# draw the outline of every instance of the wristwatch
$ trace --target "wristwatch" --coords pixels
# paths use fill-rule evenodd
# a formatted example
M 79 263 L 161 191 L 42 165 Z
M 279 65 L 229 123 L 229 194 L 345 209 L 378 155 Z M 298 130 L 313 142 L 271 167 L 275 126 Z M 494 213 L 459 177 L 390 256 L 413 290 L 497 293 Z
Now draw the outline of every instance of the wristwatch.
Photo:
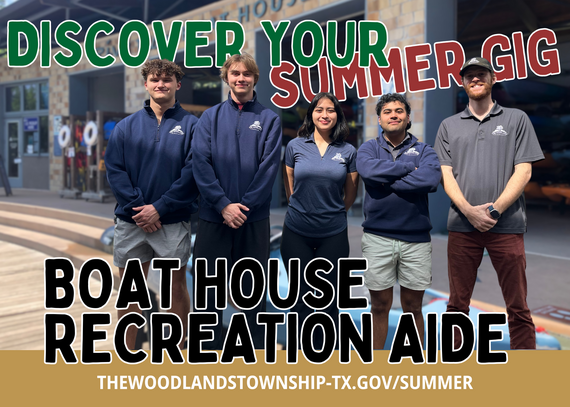
M 489 211 L 491 216 L 494 220 L 497 220 L 501 217 L 501 213 L 492 206 L 494 205 L 490 205 L 488 208 Z

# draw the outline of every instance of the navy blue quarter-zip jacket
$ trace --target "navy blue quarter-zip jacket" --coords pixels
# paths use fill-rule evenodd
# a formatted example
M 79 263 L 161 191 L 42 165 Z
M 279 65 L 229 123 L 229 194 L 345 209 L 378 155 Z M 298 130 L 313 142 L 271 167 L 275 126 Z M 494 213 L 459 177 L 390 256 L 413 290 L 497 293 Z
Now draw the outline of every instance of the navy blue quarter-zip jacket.
M 193 175 L 191 142 L 197 121 L 196 117 L 183 109 L 177 101 L 172 108 L 165 111 L 160 124 L 147 99 L 143 109 L 129 116 L 118 123 L 109 140 L 105 154 L 105 161 L 109 183 L 118 203 L 115 214 L 119 219 L 135 224 L 131 217 L 138 213 L 131 208 L 151 203 L 159 213 L 161 223 L 166 224 L 189 221 L 191 213 L 196 212 L 198 192 Z
M 429 232 L 432 228 L 429 216 L 427 193 L 435 192 L 441 179 L 441 170 L 439 161 L 436 153 L 429 145 L 419 142 L 412 134 L 399 151 L 395 160 L 383 135 L 364 143 L 357 152 L 357 169 L 366 186 L 366 194 L 364 204 L 364 210 L 365 220 L 362 225 L 365 232 L 408 242 L 429 242 L 431 238 Z
M 241 111 L 230 95 L 227 100 L 205 111 L 198 122 L 194 138 L 194 173 L 201 196 L 200 203 L 200 218 L 210 222 L 223 223 L 221 212 L 229 203 L 240 203 L 248 207 L 250 211 L 243 211 L 247 218 L 246 222 L 252 222 L 268 218 L 272 189 L 280 164 L 282 127 L 278 115 L 271 110 L 258 103 L 254 94 L 254 99 L 244 104 Z

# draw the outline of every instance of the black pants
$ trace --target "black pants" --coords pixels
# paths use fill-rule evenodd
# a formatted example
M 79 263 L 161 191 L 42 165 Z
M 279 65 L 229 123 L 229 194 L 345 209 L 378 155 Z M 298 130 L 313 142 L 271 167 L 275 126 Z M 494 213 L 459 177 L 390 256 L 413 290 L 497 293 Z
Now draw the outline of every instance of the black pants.
M 286 269 L 289 265 L 289 259 L 296 258 L 300 259 L 301 274 L 300 283 L 300 291 L 299 298 L 296 304 L 292 307 L 291 312 L 297 312 L 299 320 L 299 334 L 304 320 L 315 310 L 308 307 L 301 298 L 312 289 L 305 281 L 304 274 L 305 266 L 313 259 L 319 257 L 329 260 L 334 266 L 333 270 L 324 276 L 335 288 L 335 299 L 326 309 L 322 310 L 332 317 L 338 334 L 338 317 L 339 311 L 337 307 L 336 294 L 337 280 L 338 272 L 337 267 L 339 259 L 349 257 L 349 245 L 347 229 L 336 235 L 324 238 L 313 238 L 300 235 L 292 231 L 284 224 L 281 248 L 281 253 Z M 322 348 L 323 338 L 321 335 L 321 330 L 317 330 L 313 342 L 316 349 Z
M 267 219 L 242 225 L 239 229 L 234 229 L 221 223 L 214 223 L 200 219 L 198 227 L 193 257 L 193 270 L 195 270 L 195 259 L 200 258 L 206 258 L 209 275 L 215 275 L 215 262 L 217 258 L 227 258 L 228 277 L 235 261 L 245 257 L 250 257 L 259 261 L 262 265 L 267 279 L 267 270 L 269 255 L 269 239 L 270 235 L 269 218 Z M 203 342 L 203 349 L 214 350 L 222 350 L 223 342 L 223 310 L 217 310 L 215 306 L 215 298 L 213 290 L 208 289 L 206 309 L 199 312 L 216 312 L 218 316 L 218 324 L 214 328 L 214 341 Z M 257 313 L 266 311 L 266 291 L 259 305 L 253 309 L 244 311 L 250 330 L 255 348 L 264 349 L 264 331 L 263 326 L 259 326 L 256 321 Z M 245 295 L 251 295 L 253 280 L 248 272 L 242 280 L 242 289 Z

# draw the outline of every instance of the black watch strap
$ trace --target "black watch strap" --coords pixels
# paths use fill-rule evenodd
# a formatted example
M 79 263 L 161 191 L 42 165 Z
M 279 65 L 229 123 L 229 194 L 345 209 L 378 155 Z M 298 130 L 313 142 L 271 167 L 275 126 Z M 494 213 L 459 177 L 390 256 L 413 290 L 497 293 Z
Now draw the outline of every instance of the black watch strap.
M 496 220 L 497 220 L 501 217 L 501 213 L 492 206 L 494 205 L 490 205 L 488 208 L 489 211 L 492 218 Z

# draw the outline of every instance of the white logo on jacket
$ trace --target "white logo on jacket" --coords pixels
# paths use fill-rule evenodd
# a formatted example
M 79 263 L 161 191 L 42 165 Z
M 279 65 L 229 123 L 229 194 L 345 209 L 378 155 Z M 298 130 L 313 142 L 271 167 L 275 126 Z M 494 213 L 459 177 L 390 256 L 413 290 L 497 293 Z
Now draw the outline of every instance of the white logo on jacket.
M 403 154 L 406 155 L 411 155 L 415 156 L 419 155 L 419 152 L 414 148 L 416 147 L 411 147 Z
M 171 134 L 184 135 L 184 133 L 181 129 L 181 127 L 180 125 L 176 125 L 169 133 Z
M 332 160 L 338 161 L 344 163 L 346 159 L 342 158 L 341 153 L 336 153 L 336 154 L 333 158 L 332 156 Z
M 248 127 L 252 130 L 262 131 L 262 128 L 259 121 L 254 121 L 254 123 Z
M 509 134 L 504 130 L 502 125 L 498 125 L 496 129 L 492 132 L 493 135 L 498 136 L 506 136 Z

